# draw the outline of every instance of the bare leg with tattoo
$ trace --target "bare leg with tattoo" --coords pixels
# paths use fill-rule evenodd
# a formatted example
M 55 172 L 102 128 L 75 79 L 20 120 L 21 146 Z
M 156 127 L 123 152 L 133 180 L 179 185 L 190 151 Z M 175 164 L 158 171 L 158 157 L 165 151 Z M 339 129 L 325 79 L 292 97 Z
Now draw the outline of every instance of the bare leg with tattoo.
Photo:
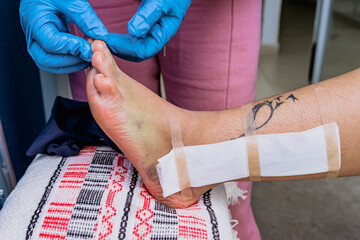
M 116 65 L 109 51 L 104 43 L 100 41 L 94 41 L 92 45 L 93 53 L 92 64 L 94 68 L 88 74 L 86 87 L 89 104 L 94 117 L 100 126 L 106 133 L 122 150 L 137 169 L 150 193 L 161 202 L 172 207 L 185 207 L 190 205 L 212 186 L 207 186 L 193 189 L 193 198 L 184 202 L 179 193 L 164 199 L 155 168 L 158 159 L 169 152 L 171 148 L 170 128 L 167 116 L 176 117 L 181 123 L 184 146 L 214 143 L 225 141 L 243 136 L 245 131 L 243 123 L 245 117 L 241 113 L 241 107 L 228 110 L 212 112 L 197 112 L 183 110 L 165 101 L 140 84 L 123 73 Z M 360 162 L 358 158 L 360 154 L 360 126 L 357 122 L 360 118 L 360 71 L 359 69 L 344 75 L 313 85 L 260 101 L 255 102 L 252 110 L 257 128 L 257 134 L 297 132 L 313 128 L 322 124 L 321 118 L 313 91 L 316 87 L 325 87 L 329 95 L 329 103 L 336 114 L 334 119 L 338 124 L 340 132 L 342 161 L 339 176 L 345 176 L 360 175 Z M 296 178 L 318 178 L 325 177 L 324 173 L 305 176 L 296 176 Z M 270 178 L 269 180 L 286 179 L 294 179 L 295 177 Z

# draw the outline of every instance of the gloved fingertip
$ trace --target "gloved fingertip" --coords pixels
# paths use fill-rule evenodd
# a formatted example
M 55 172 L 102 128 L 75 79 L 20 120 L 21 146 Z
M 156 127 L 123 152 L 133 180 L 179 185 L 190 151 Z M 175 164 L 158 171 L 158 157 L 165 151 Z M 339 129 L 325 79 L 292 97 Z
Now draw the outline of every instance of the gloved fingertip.
M 105 41 L 106 39 L 106 37 L 109 33 L 106 28 L 98 27 L 99 28 L 95 28 L 86 32 L 85 34 L 89 37 L 93 38 L 94 39 L 99 39 Z
M 87 58 L 84 60 L 91 63 L 92 58 L 93 54 L 92 51 L 89 51 L 87 55 Z
M 92 53 L 91 49 L 88 49 L 84 51 L 81 51 L 80 58 L 87 62 L 91 62 L 92 57 L 93 53 Z
M 148 31 L 149 30 L 148 27 L 141 26 L 137 27 L 137 28 L 132 25 L 128 27 L 129 33 L 131 35 L 135 37 L 141 37 L 145 35 Z
M 138 37 L 140 37 L 144 35 L 148 32 L 149 28 L 149 26 L 145 19 L 144 19 L 141 17 L 135 15 L 130 21 L 128 24 L 128 30 L 130 34 L 130 35 Z
M 128 30 L 130 35 L 135 36 L 136 36 L 136 31 L 135 27 L 131 24 L 129 22 L 128 26 Z
M 103 38 L 104 39 L 100 39 L 106 42 L 108 41 L 110 34 L 109 32 L 108 34 L 107 34 L 101 38 Z
M 106 41 L 107 39 L 108 33 L 100 35 L 97 35 L 97 38 L 95 38 L 103 41 Z

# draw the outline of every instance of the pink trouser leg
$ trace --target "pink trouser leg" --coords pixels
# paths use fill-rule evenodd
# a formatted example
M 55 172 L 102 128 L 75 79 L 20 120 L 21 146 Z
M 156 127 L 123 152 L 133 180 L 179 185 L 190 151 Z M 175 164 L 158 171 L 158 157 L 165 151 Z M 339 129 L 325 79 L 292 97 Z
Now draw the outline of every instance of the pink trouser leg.
M 141 63 L 133 63 L 116 58 L 117 64 L 123 71 L 155 92 L 159 94 L 159 62 L 164 78 L 167 100 L 185 109 L 198 110 L 219 110 L 238 106 L 254 101 L 259 48 L 260 44 L 261 10 L 261 0 L 194 0 L 179 31 L 171 40 L 166 47 L 166 56 L 162 57 L 162 52 L 156 57 Z M 139 4 L 139 0 L 89 0 L 91 5 L 110 32 L 127 33 L 127 23 L 135 13 Z M 240 223 L 234 228 L 238 231 L 238 235 L 242 240 L 255 239 L 260 239 L 260 235 L 255 222 L 250 205 L 251 182 L 243 182 L 238 185 L 248 191 L 248 198 L 244 201 L 240 199 L 238 204 L 230 208 L 233 219 L 237 219 Z M 74 99 L 86 101 L 85 84 L 86 70 L 69 75 Z M 72 33 L 82 37 L 84 36 L 78 28 L 72 26 Z
M 230 211 L 232 215 L 232 218 L 238 220 L 238 225 L 235 226 L 235 229 L 238 233 L 238 237 L 242 240 L 244 239 L 249 240 L 254 240 L 261 239 L 260 234 L 253 215 L 253 212 L 250 205 L 251 201 L 252 182 L 238 182 L 238 186 L 242 189 L 247 189 L 248 193 L 247 192 L 247 197 L 245 200 L 239 199 L 239 203 L 233 206 L 229 206 Z
M 179 30 L 166 46 L 166 55 L 158 54 L 161 69 L 164 79 L 167 100 L 180 107 L 192 110 L 219 110 L 236 107 L 253 101 L 255 97 L 255 90 L 260 43 L 261 13 L 261 0 L 194 0 Z M 248 190 L 248 196 L 246 200 L 239 199 L 239 204 L 231 207 L 232 217 L 240 222 L 235 228 L 238 232 L 238 237 L 243 240 L 252 239 L 260 239 L 260 235 L 253 216 L 250 204 L 251 188 L 251 182 L 241 182 L 238 187 Z
M 101 20 L 107 28 L 109 32 L 115 32 L 124 34 L 128 33 L 127 26 L 128 22 L 136 12 L 140 2 L 139 0 L 89 0 L 91 5 Z M 138 81 L 159 95 L 159 88 L 160 70 L 157 57 L 148 60 L 140 63 L 131 62 L 115 57 L 116 62 L 120 69 L 130 76 Z M 73 98 L 76 100 L 87 101 L 85 89 L 86 76 L 87 70 L 78 72 L 69 75 Z M 84 35 L 76 26 L 72 24 L 71 29 L 73 34 L 84 37 Z

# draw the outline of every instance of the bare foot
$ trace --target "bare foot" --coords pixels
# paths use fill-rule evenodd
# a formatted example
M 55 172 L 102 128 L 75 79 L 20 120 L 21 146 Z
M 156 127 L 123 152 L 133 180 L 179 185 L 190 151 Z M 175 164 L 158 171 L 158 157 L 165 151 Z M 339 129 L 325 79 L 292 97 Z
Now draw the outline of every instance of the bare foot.
M 168 153 L 171 149 L 171 142 L 168 116 L 175 117 L 180 121 L 185 145 L 195 144 L 201 133 L 194 132 L 194 129 L 200 129 L 200 121 L 192 116 L 196 113 L 181 109 L 167 102 L 139 83 L 128 76 L 119 69 L 104 42 L 96 40 L 92 44 L 92 49 L 93 53 L 92 62 L 93 69 L 88 73 L 86 87 L 87 96 L 91 111 L 96 121 L 104 131 L 125 154 L 137 169 L 141 176 L 144 183 L 151 194 L 158 200 L 168 206 L 175 208 L 183 208 L 189 206 L 199 199 L 203 193 L 210 189 L 211 186 L 196 188 L 192 188 L 193 198 L 184 200 L 179 192 L 166 198 L 162 198 L 162 190 L 157 175 L 155 167 L 158 159 Z

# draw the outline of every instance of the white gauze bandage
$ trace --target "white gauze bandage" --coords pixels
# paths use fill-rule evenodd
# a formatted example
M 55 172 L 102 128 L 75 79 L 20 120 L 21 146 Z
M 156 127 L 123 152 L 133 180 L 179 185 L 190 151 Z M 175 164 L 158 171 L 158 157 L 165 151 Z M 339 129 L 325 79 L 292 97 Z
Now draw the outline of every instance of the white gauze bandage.
M 260 166 L 261 177 L 272 177 L 291 176 L 331 172 L 338 173 L 341 164 L 340 157 L 340 147 L 339 130 L 336 122 L 317 127 L 306 131 L 300 132 L 277 134 L 255 135 L 219 143 L 205 145 L 191 146 L 187 146 L 183 148 L 185 156 L 188 174 L 191 187 L 199 187 L 248 177 L 252 175 L 251 168 L 249 173 L 249 160 L 251 165 L 253 156 L 247 145 L 255 140 L 257 145 L 257 149 L 258 159 Z M 174 151 L 174 149 L 158 160 L 157 170 L 164 197 L 169 196 L 181 190 L 179 180 Z

